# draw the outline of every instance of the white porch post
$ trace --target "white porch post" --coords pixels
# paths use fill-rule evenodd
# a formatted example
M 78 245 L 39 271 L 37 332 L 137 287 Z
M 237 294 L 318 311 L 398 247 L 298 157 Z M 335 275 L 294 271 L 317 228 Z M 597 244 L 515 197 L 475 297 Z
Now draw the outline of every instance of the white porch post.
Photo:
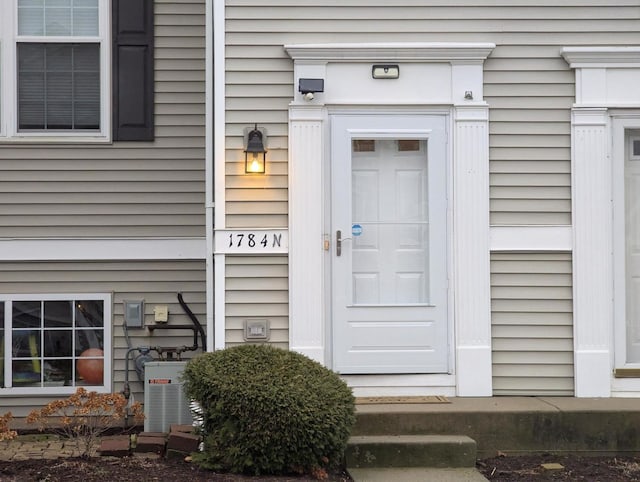
M 611 372 L 610 335 L 613 320 L 612 235 L 611 178 L 612 172 L 609 148 L 608 116 L 606 108 L 585 108 L 577 107 L 572 110 L 572 186 L 574 241 L 573 270 L 574 290 L 575 393 L 576 397 L 609 397 Z
M 454 289 L 457 350 L 457 396 L 492 396 L 491 327 L 490 302 L 490 277 L 489 193 L 488 108 L 485 104 L 472 106 L 457 106 L 454 110 L 454 143 L 453 162 L 454 218 L 453 223 Z
M 319 105 L 291 105 L 289 113 L 289 236 L 290 240 L 289 263 L 289 337 L 290 349 L 301 353 L 325 365 L 325 305 L 323 285 L 324 281 L 323 259 L 324 259 L 322 222 L 323 216 L 323 171 L 325 138 L 324 107 Z

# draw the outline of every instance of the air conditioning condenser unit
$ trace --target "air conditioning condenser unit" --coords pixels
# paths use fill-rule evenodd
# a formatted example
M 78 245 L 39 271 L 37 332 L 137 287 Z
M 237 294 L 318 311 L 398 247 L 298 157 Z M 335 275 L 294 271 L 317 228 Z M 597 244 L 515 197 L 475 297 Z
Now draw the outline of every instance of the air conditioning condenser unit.
M 155 361 L 144 364 L 144 412 L 145 416 L 144 427 L 145 432 L 168 432 L 171 424 L 183 424 L 192 425 L 193 419 L 190 407 L 190 402 L 186 397 L 183 390 L 183 384 L 180 378 L 187 362 L 183 361 Z

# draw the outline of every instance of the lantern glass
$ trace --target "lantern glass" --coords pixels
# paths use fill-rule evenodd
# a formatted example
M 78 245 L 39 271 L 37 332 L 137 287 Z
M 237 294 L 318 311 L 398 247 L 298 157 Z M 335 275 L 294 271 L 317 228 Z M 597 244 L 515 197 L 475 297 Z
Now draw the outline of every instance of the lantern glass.
M 252 174 L 264 174 L 266 165 L 266 152 L 251 152 L 245 151 L 245 172 Z

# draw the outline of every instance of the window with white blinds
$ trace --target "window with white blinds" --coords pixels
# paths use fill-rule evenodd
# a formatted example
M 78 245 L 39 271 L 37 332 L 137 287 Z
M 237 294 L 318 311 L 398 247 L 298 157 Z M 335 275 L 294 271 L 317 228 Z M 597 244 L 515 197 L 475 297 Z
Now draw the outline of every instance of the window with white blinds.
M 90 36 L 97 37 L 99 33 L 99 17 L 98 0 L 18 0 L 18 36 Z
M 106 110 L 108 78 L 106 24 L 108 0 L 7 0 L 14 12 L 4 19 L 0 39 L 11 44 L 10 58 L 2 60 L 0 82 L 9 84 L 0 97 L 0 109 L 7 118 L 5 137 L 37 137 L 44 134 L 48 136 L 106 136 Z M 10 96 L 16 100 L 9 105 L 6 99 Z

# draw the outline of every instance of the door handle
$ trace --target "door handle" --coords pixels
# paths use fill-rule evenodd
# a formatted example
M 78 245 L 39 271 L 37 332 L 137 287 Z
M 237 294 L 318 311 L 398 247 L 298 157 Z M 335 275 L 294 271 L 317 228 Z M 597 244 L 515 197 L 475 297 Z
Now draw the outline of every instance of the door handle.
M 341 230 L 337 230 L 336 233 L 336 256 L 341 256 L 342 252 L 342 241 L 352 239 L 351 237 L 347 237 L 343 238 Z

